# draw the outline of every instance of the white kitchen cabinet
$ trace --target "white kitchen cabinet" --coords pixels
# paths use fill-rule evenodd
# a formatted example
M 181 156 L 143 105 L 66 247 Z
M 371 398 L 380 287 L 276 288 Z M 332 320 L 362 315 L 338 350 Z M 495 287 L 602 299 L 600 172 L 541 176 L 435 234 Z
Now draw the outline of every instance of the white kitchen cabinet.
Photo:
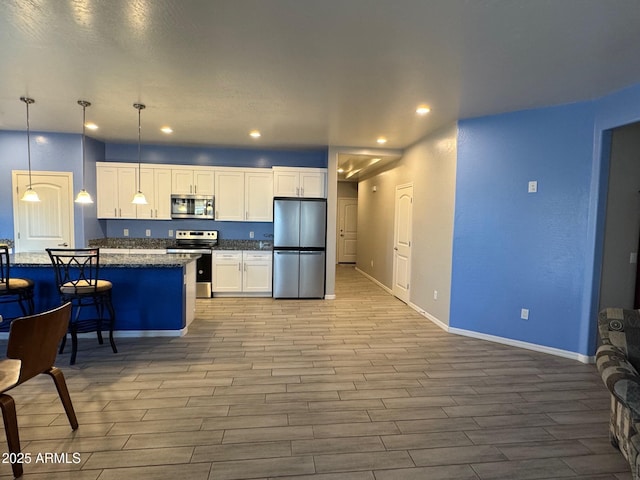
M 140 170 L 140 183 L 141 191 L 144 193 L 148 203 L 147 205 L 137 205 L 137 219 L 171 219 L 170 205 L 171 191 L 171 169 L 149 168 L 145 167 Z
M 212 167 L 190 168 L 180 168 L 174 167 L 172 170 L 172 193 L 177 194 L 189 194 L 210 195 L 214 195 L 214 170 Z
M 252 293 L 270 293 L 272 290 L 272 252 L 243 251 L 243 292 Z
M 237 293 L 242 291 L 242 273 L 243 269 L 242 264 L 243 260 L 241 251 L 214 251 L 212 255 L 212 291 L 215 293 Z
M 303 168 L 273 167 L 273 182 L 274 196 L 287 197 L 322 198 L 326 198 L 326 184 L 327 173 L 326 169 L 320 168 Z
M 271 171 L 267 169 L 253 169 L 250 171 L 246 169 L 245 174 L 244 202 L 246 214 L 245 221 L 266 222 L 273 222 L 273 175 Z
M 212 255 L 212 290 L 214 294 L 230 296 L 270 296 L 272 289 L 272 252 L 262 251 L 214 251 Z
M 215 190 L 216 194 L 215 203 L 215 219 L 219 221 L 243 221 L 245 217 L 244 195 L 245 191 L 245 174 L 243 169 L 217 169 L 215 172 Z
M 271 222 L 273 217 L 272 211 L 273 195 L 273 175 L 270 169 L 254 169 L 220 168 L 215 171 L 216 212 L 215 219 L 221 221 L 242 221 Z
M 137 218 L 137 214 L 136 205 L 130 203 L 138 189 L 137 180 L 137 169 L 135 165 L 129 164 L 98 163 L 96 167 L 97 183 L 97 218 L 120 218 L 133 219 Z

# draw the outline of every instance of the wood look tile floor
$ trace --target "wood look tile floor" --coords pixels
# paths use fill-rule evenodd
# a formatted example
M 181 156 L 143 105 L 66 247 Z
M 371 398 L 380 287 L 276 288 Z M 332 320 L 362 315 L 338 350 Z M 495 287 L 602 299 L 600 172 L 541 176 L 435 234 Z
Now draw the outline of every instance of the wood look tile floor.
M 356 272 L 352 267 L 339 266 L 336 301 L 251 299 L 198 299 L 196 319 L 183 338 L 118 339 L 119 353 L 114 355 L 107 344 L 100 346 L 92 339 L 81 339 L 77 366 L 68 366 L 69 354 L 60 355 L 58 364 L 66 376 L 81 428 L 72 433 L 50 379 L 44 376 L 14 389 L 23 452 L 31 454 L 31 463 L 26 465 L 24 479 L 168 479 L 219 480 L 287 478 L 292 480 L 537 479 L 630 480 L 629 466 L 608 441 L 609 399 L 595 367 L 566 359 L 446 333 Z M 1 463 L 0 476 L 11 477 L 10 465 Z M 45 463 L 44 453 L 59 454 Z

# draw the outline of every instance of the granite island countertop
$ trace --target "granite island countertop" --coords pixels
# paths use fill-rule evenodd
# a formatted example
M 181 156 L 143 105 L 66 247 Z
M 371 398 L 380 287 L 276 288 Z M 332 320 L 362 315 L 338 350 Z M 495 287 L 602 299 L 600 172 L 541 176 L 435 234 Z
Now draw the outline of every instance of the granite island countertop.
M 123 268 L 171 268 L 182 267 L 200 257 L 198 254 L 164 254 L 160 255 L 132 254 L 100 254 L 100 267 Z M 47 253 L 32 252 L 34 253 L 23 252 L 10 255 L 11 267 L 51 267 L 51 261 Z

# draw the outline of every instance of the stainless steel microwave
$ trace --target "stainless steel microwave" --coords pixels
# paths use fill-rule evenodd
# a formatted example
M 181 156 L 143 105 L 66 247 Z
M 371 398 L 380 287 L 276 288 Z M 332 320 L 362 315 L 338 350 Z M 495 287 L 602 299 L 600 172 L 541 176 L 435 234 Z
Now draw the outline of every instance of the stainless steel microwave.
M 171 194 L 171 218 L 176 219 L 190 218 L 193 219 L 214 219 L 214 196 L 204 195 L 176 194 Z

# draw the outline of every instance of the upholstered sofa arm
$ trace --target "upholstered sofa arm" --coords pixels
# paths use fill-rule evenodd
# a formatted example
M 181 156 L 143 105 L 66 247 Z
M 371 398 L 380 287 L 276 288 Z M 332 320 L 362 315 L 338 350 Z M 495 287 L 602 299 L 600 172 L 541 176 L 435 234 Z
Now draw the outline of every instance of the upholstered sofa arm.
M 630 410 L 634 421 L 640 421 L 640 376 L 636 370 L 631 364 L 623 351 L 618 347 L 611 345 L 603 345 L 598 348 L 596 355 L 596 361 L 597 367 L 606 386 L 611 393 L 625 406 Z

